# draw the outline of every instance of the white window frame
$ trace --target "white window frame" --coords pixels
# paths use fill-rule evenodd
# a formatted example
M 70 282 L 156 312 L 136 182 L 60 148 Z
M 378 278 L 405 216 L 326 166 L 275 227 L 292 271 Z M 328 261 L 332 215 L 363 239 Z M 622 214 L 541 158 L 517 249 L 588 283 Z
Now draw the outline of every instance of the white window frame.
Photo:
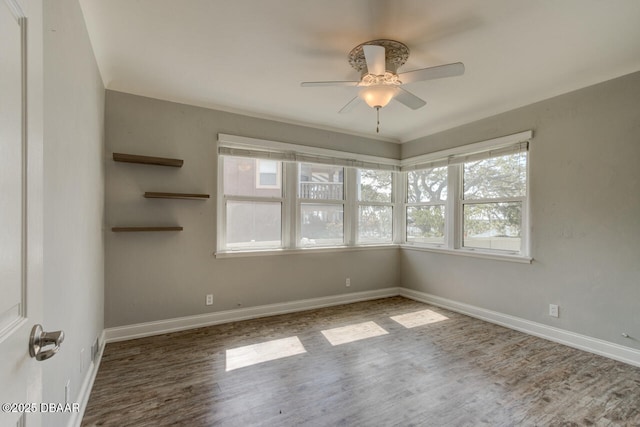
M 280 197 L 251 196 L 229 195 L 225 194 L 224 189 L 224 157 L 219 155 L 218 162 L 218 193 L 221 197 L 218 197 L 218 225 L 217 229 L 218 235 L 218 250 L 231 252 L 242 251 L 238 249 L 227 248 L 227 205 L 229 201 L 250 202 L 262 203 L 277 202 L 281 203 L 281 237 L 280 246 L 266 247 L 258 247 L 247 249 L 251 251 L 270 250 L 276 250 L 284 248 L 286 243 L 285 238 L 285 225 L 282 221 L 285 210 L 290 203 L 290 198 L 285 189 L 281 187 L 284 180 L 284 175 L 279 174 L 280 184 L 277 186 L 268 186 L 266 189 L 280 189 L 281 193 Z M 278 170 L 282 170 L 282 161 L 278 165 Z M 256 161 L 256 176 L 258 173 L 258 161 Z M 266 187 L 258 187 L 256 184 L 256 188 L 264 189 Z
M 459 227 L 456 228 L 460 231 L 455 247 L 470 251 L 478 251 L 492 253 L 505 253 L 513 255 L 528 255 L 529 239 L 528 213 L 529 195 L 529 155 L 527 150 L 527 158 L 525 176 L 526 183 L 524 196 L 518 196 L 494 198 L 464 199 L 464 164 L 457 165 L 458 182 L 460 197 L 457 198 Z M 518 252 L 514 252 L 506 250 L 497 250 L 485 248 L 479 248 L 468 246 L 464 246 L 463 231 L 464 233 L 464 206 L 467 204 L 487 204 L 508 203 L 517 202 L 521 203 L 521 227 L 520 248 Z
M 520 252 L 467 247 L 463 247 L 463 208 L 466 203 L 481 203 L 485 200 L 463 200 L 463 179 L 464 157 L 485 153 L 490 157 L 497 157 L 490 153 L 529 142 L 533 136 L 533 131 L 526 131 L 515 134 L 415 157 L 405 159 L 400 163 L 405 174 L 403 181 L 404 185 L 404 202 L 402 208 L 404 215 L 402 248 L 423 250 L 493 259 L 508 260 L 527 263 L 532 262 L 530 238 L 531 231 L 530 212 L 530 151 L 527 155 L 526 191 L 524 196 L 495 199 L 485 199 L 490 203 L 497 203 L 503 201 L 518 201 L 522 203 L 521 243 Z M 406 242 L 406 208 L 417 204 L 407 202 L 407 171 L 428 169 L 448 165 L 447 178 L 447 199 L 445 209 L 445 244 L 428 244 L 416 242 Z
M 355 232 L 353 238 L 357 245 L 367 246 L 369 245 L 392 244 L 396 241 L 397 228 L 395 218 L 398 214 L 395 190 L 396 185 L 395 184 L 398 178 L 398 173 L 394 172 L 391 172 L 391 187 L 390 202 L 381 202 L 361 200 L 358 196 L 360 183 L 358 172 L 360 170 L 372 170 L 369 168 L 355 168 L 353 171 L 353 181 L 355 181 L 354 189 L 355 193 L 353 200 L 355 200 L 354 216 L 353 220 L 355 224 Z M 360 236 L 359 224 L 360 208 L 363 206 L 375 206 L 390 207 L 392 212 L 392 234 L 390 242 L 373 242 L 361 241 Z
M 317 164 L 310 162 L 300 162 L 294 164 L 296 167 L 296 175 L 295 179 L 296 189 L 296 215 L 295 219 L 296 227 L 296 236 L 295 247 L 300 248 L 338 247 L 349 246 L 351 242 L 350 236 L 351 220 L 347 210 L 347 191 L 348 181 L 347 172 L 348 168 L 339 165 L 343 170 L 343 192 L 342 190 L 343 199 L 313 199 L 300 197 L 300 188 L 301 182 L 299 178 L 300 176 L 302 164 Z M 304 245 L 301 243 L 302 235 L 302 205 L 315 205 L 338 206 L 342 207 L 343 217 L 343 238 L 341 244 L 322 244 Z
M 451 197 L 449 192 L 450 178 L 449 176 L 451 171 L 450 168 L 447 172 L 447 180 L 446 184 L 447 188 L 447 199 L 443 201 L 411 202 L 408 199 L 408 176 L 411 171 L 404 172 L 403 179 L 405 184 L 403 216 L 405 221 L 404 238 L 403 243 L 428 246 L 431 246 L 439 248 L 448 247 L 450 239 L 449 225 L 451 221 L 449 217 L 450 205 L 449 201 Z M 426 243 L 418 242 L 408 242 L 407 225 L 408 208 L 413 207 L 427 207 L 429 206 L 443 206 L 445 213 L 445 228 L 443 242 Z M 432 167 L 424 169 L 415 169 L 418 170 L 429 170 L 437 168 L 435 167 Z
M 216 257 L 271 255 L 294 253 L 351 250 L 373 250 L 398 245 L 401 239 L 395 231 L 400 227 L 395 227 L 397 215 L 394 215 L 394 241 L 390 244 L 372 244 L 360 245 L 356 242 L 358 215 L 357 205 L 356 168 L 393 170 L 394 184 L 398 181 L 399 160 L 299 145 L 223 134 L 218 134 L 218 161 L 217 234 Z M 282 221 L 282 247 L 270 249 L 254 248 L 243 250 L 230 249 L 226 247 L 226 201 L 235 199 L 257 201 L 280 201 L 282 205 L 281 217 Z M 230 196 L 224 195 L 224 155 L 231 156 L 282 161 L 282 189 L 281 198 Z M 344 244 L 330 246 L 322 245 L 300 246 L 301 206 L 305 203 L 314 204 L 343 205 Z M 300 163 L 314 163 L 344 167 L 343 192 L 344 200 L 302 199 L 298 197 L 299 180 L 298 169 Z M 395 214 L 398 210 L 394 207 Z
M 462 203 L 460 199 L 462 188 L 460 157 L 489 152 L 522 143 L 528 143 L 533 136 L 532 130 L 406 159 L 401 161 L 320 148 L 223 134 L 218 134 L 218 150 L 220 154 L 218 166 L 217 228 L 218 232 L 216 257 L 270 255 L 293 253 L 353 250 L 374 250 L 397 246 L 411 250 L 423 250 L 475 257 L 526 263 L 531 263 L 530 181 L 529 174 L 531 156 L 529 152 L 527 162 L 527 187 L 522 208 L 522 221 L 521 252 L 517 254 L 498 253 L 483 249 L 462 247 Z M 282 161 L 282 249 L 266 250 L 233 251 L 224 249 L 226 238 L 226 208 L 223 190 L 223 155 L 251 157 Z M 297 199 L 298 183 L 297 163 L 321 163 L 345 167 L 344 180 L 344 246 L 327 246 L 300 247 L 297 242 L 299 234 L 300 203 Z M 427 168 L 448 164 L 448 190 L 445 211 L 445 245 L 428 245 L 406 242 L 406 171 Z M 356 169 L 388 169 L 393 171 L 392 207 L 393 211 L 393 244 L 359 244 L 357 240 L 358 212 Z M 317 203 L 321 200 L 313 199 L 309 203 Z M 452 193 L 453 188 L 457 188 L 455 197 Z

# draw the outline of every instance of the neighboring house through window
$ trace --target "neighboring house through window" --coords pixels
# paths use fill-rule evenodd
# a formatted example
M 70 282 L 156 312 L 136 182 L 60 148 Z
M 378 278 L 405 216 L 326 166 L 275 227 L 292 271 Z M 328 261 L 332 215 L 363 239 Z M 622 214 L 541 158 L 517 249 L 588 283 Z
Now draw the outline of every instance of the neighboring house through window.
M 277 189 L 281 189 L 281 162 L 270 160 L 264 160 L 256 159 L 256 188 L 266 189 L 270 188 Z
M 327 165 L 321 165 L 309 163 L 298 163 L 298 201 L 300 222 L 299 233 L 299 246 L 311 246 L 344 245 L 344 240 L 344 167 Z
M 394 201 L 392 184 L 399 168 L 397 160 L 281 143 L 226 135 L 221 135 L 219 145 L 218 253 L 275 250 L 286 250 L 388 244 L 394 243 L 393 210 Z

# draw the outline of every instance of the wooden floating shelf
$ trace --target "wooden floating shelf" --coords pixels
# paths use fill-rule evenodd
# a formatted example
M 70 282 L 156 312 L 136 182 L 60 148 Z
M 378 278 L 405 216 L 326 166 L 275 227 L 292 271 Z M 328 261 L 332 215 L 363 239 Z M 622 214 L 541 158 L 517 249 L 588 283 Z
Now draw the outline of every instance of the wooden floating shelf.
M 112 227 L 112 232 L 149 232 L 170 231 L 182 231 L 184 227 L 176 226 L 170 227 Z
M 145 192 L 144 195 L 145 198 L 150 198 L 173 199 L 206 199 L 210 198 L 209 194 L 180 193 L 156 192 Z
M 131 163 L 144 164 L 165 166 L 178 167 L 182 167 L 184 162 L 183 160 L 177 159 L 157 157 L 137 155 L 120 153 L 115 153 L 114 151 L 113 156 L 114 161 Z

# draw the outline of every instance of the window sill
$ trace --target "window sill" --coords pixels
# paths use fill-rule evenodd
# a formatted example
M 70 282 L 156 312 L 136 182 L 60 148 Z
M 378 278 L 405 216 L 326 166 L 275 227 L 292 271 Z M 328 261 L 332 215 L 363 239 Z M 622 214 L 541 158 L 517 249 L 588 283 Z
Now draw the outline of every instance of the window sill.
M 228 258 L 249 257 L 308 254 L 361 251 L 382 250 L 394 248 L 398 248 L 416 251 L 441 253 L 452 255 L 512 262 L 518 263 L 531 264 L 534 259 L 525 256 L 510 254 L 483 252 L 475 250 L 463 249 L 452 250 L 440 247 L 436 247 L 402 244 L 403 245 L 391 244 L 381 244 L 375 245 L 348 246 L 312 247 L 289 249 L 238 250 L 234 251 L 220 251 L 214 253 L 215 258 L 223 259 Z
M 417 251 L 441 253 L 445 254 L 495 260 L 513 262 L 517 263 L 532 264 L 533 258 L 525 256 L 513 254 L 490 252 L 486 252 L 477 250 L 463 249 L 457 249 L 453 250 L 440 247 L 434 247 L 411 245 L 403 244 L 400 248 Z
M 278 249 L 223 251 L 219 251 L 214 253 L 215 258 L 225 259 L 226 258 L 248 257 L 265 256 L 290 255 L 296 255 L 314 253 L 341 252 L 363 251 L 388 249 L 401 247 L 396 244 L 379 244 L 377 245 L 341 246 L 321 247 L 311 247 L 291 249 Z

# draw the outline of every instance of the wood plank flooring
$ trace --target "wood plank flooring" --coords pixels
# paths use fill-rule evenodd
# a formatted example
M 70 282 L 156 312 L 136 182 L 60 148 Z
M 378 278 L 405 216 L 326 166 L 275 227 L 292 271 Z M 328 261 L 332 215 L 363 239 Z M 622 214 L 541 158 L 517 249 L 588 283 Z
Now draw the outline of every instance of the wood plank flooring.
M 640 426 L 640 368 L 638 368 L 428 305 L 400 297 L 396 297 L 240 322 L 111 344 L 107 344 L 82 425 L 87 426 L 480 426 Z

